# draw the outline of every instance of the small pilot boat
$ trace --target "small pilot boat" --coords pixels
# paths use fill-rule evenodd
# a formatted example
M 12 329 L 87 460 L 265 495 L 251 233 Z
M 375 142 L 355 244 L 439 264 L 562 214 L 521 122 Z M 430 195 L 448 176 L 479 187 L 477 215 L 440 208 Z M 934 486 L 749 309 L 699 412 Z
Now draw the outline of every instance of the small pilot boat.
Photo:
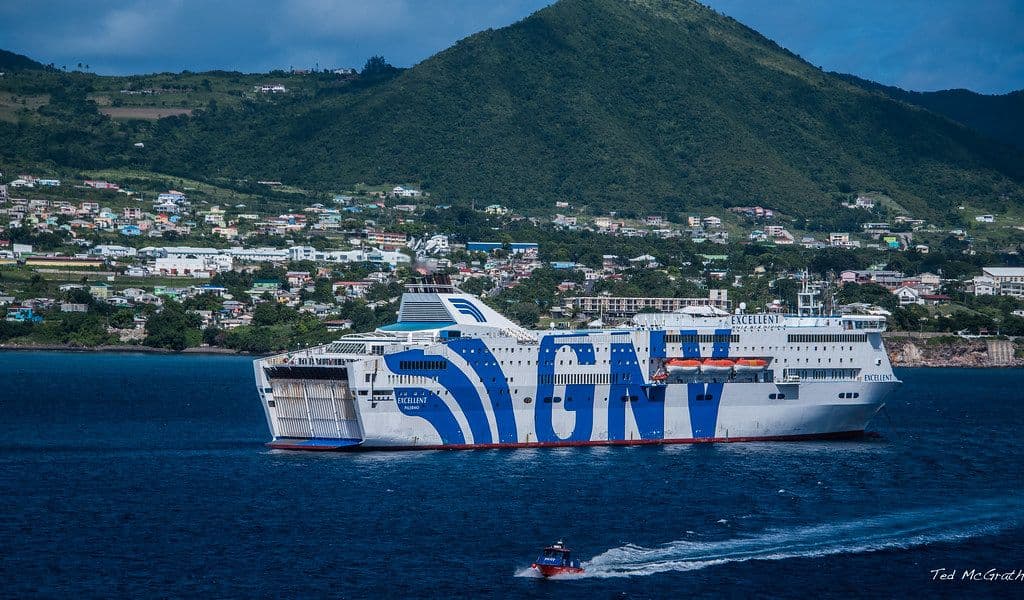
M 715 375 L 727 374 L 731 372 L 735 364 L 732 359 L 716 358 L 707 358 L 702 361 L 701 365 L 701 369 L 704 374 Z
M 665 361 L 665 367 L 670 375 L 692 375 L 698 372 L 701 366 L 701 361 L 697 359 L 672 358 Z
M 560 540 L 554 544 L 545 548 L 543 552 L 531 566 L 531 567 L 539 572 L 542 576 L 547 577 L 564 574 L 579 574 L 584 572 L 579 561 L 571 557 L 571 551 L 565 546 L 564 542 Z
M 734 368 L 737 373 L 751 373 L 763 371 L 766 367 L 768 363 L 766 360 L 758 358 L 741 358 L 736 361 Z

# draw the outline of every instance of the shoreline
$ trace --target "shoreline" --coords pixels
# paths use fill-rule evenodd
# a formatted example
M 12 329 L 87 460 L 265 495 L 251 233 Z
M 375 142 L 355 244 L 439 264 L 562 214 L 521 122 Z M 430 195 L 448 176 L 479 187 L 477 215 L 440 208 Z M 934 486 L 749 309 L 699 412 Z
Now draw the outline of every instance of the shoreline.
M 164 348 L 136 345 L 106 345 L 91 347 L 63 345 L 58 344 L 44 345 L 22 345 L 0 344 L 0 352 L 29 352 L 33 351 L 48 352 L 91 353 L 126 354 L 134 353 L 168 355 L 214 355 L 237 356 L 270 356 L 227 348 L 211 347 L 205 347 L 187 348 L 181 351 Z
M 942 336 L 914 334 L 886 335 L 887 348 L 893 368 L 959 368 L 963 369 L 998 368 L 1024 368 L 1024 358 L 1018 358 L 1011 353 L 1002 360 L 994 360 L 987 348 L 985 339 L 959 339 L 951 343 L 947 337 L 937 346 L 929 347 L 928 339 Z M 177 351 L 170 349 L 139 345 L 105 345 L 93 347 L 74 346 L 57 344 L 38 345 L 0 344 L 0 352 L 52 352 L 85 353 L 174 355 L 243 356 L 259 357 L 273 355 L 248 352 L 226 348 L 205 346 Z

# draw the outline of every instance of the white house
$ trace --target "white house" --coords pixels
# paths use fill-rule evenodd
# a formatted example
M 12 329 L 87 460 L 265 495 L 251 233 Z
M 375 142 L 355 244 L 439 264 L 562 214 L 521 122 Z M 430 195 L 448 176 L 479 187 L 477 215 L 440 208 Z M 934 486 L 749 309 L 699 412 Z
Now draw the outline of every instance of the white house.
M 972 287 L 974 295 L 978 296 L 987 295 L 995 295 L 997 290 L 995 282 L 991 277 L 986 276 L 977 276 L 972 279 L 971 287 Z
M 97 245 L 90 249 L 89 254 L 96 256 L 99 256 L 111 258 L 117 258 L 132 257 L 137 255 L 137 251 L 135 248 L 116 245 Z
M 848 247 L 850 244 L 850 238 L 849 233 L 838 233 L 834 232 L 829 234 L 829 245 L 835 247 Z
M 893 291 L 893 294 L 896 295 L 899 300 L 900 305 L 923 304 L 920 292 L 914 288 L 907 286 L 902 286 Z
M 422 191 L 401 186 L 396 186 L 391 191 L 391 196 L 398 198 L 417 198 L 422 196 Z
M 231 271 L 233 264 L 232 256 L 226 254 L 204 255 L 191 254 L 187 255 L 168 255 L 167 257 L 157 258 L 155 262 L 155 271 L 162 275 L 177 276 L 190 276 L 209 277 L 213 273 Z

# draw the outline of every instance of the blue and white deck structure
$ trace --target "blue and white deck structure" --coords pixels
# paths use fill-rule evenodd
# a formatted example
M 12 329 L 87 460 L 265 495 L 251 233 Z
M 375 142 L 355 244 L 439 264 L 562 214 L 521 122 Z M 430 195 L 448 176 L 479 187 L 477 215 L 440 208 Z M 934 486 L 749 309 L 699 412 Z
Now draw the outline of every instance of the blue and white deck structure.
M 836 316 L 725 313 L 709 307 L 695 307 L 679 313 L 637 315 L 629 327 L 572 331 L 532 331 L 521 328 L 473 296 L 444 283 L 411 285 L 403 296 L 397 322 L 369 334 L 354 334 L 317 348 L 259 359 L 253 365 L 274 448 L 313 450 L 382 449 L 450 449 L 822 439 L 860 436 L 898 382 L 881 340 L 886 321 L 880 316 Z M 698 366 L 684 369 L 667 368 L 681 359 Z

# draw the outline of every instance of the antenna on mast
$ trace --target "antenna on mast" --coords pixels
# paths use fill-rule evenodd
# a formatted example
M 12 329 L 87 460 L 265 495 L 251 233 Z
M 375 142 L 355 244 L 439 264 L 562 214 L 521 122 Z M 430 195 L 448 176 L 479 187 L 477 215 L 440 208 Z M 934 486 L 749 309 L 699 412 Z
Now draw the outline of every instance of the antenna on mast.
M 807 316 L 819 316 L 821 313 L 822 306 L 818 299 L 821 290 L 816 286 L 811 286 L 809 279 L 809 273 L 805 267 L 803 274 L 803 281 L 802 290 L 798 295 L 798 301 L 797 314 L 802 317 Z

